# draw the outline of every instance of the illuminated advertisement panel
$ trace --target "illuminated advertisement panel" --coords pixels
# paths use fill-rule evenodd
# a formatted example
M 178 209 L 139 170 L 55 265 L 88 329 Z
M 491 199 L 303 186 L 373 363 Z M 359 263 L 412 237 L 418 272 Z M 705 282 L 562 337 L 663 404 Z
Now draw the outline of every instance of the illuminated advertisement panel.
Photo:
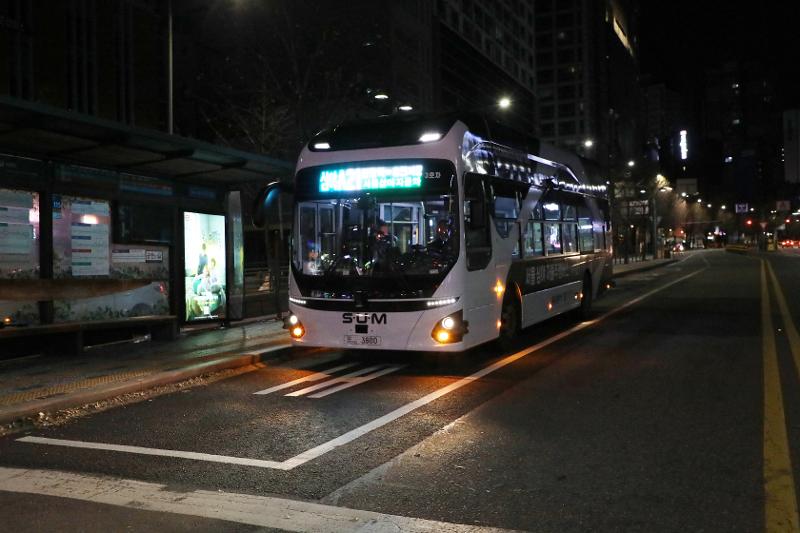
M 226 306 L 226 269 L 225 216 L 186 212 L 184 213 L 185 289 L 186 322 L 204 320 L 225 318 Z

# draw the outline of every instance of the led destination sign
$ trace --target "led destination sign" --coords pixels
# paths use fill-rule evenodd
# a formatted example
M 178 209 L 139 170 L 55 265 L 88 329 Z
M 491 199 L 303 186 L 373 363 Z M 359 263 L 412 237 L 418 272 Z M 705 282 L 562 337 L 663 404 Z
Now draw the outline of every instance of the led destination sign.
M 319 192 L 344 192 L 378 190 L 407 189 L 416 189 L 421 187 L 423 175 L 423 164 L 410 165 L 379 166 L 371 167 L 349 167 L 334 169 L 322 170 L 319 175 Z

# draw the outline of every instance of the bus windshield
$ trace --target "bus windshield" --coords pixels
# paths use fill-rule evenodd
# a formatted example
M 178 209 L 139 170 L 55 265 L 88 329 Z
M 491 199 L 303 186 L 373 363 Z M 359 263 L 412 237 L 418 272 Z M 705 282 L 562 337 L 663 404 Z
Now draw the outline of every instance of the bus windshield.
M 388 196 L 351 192 L 335 198 L 306 199 L 297 203 L 296 210 L 293 262 L 298 272 L 311 276 L 362 276 L 386 278 L 419 275 L 440 275 L 446 273 L 458 259 L 458 219 L 457 196 L 452 192 L 434 194 L 428 191 L 418 191 L 414 193 L 395 194 Z

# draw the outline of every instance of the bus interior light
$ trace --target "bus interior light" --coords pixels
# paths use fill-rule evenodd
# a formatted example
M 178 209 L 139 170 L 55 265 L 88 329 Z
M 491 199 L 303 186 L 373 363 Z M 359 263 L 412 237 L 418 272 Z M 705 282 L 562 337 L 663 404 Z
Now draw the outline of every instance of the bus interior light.
M 419 142 L 425 143 L 438 141 L 442 138 L 442 134 L 439 132 L 427 132 L 420 135 Z

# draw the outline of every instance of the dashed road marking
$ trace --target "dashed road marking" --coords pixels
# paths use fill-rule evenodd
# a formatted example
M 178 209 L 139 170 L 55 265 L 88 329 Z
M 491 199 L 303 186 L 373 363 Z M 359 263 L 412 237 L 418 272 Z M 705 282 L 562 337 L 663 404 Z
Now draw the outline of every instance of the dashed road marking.
M 321 398 L 377 378 L 397 371 L 408 365 L 394 365 L 360 377 L 349 378 L 343 383 L 339 385 L 315 394 L 308 396 L 312 398 Z M 333 381 L 326 383 L 326 385 L 332 384 L 342 380 L 333 380 Z
M 353 362 L 339 365 L 329 369 L 312 374 L 272 387 L 253 393 L 256 395 L 267 395 L 282 390 L 290 388 L 301 383 L 317 381 L 328 378 L 334 373 L 357 365 L 358 363 Z
M 285 396 L 294 397 L 303 396 L 311 392 L 339 383 L 346 381 L 350 378 L 361 376 L 382 368 L 385 365 L 375 365 L 370 367 L 362 368 L 357 370 L 325 382 L 307 387 L 298 391 L 286 394 Z

